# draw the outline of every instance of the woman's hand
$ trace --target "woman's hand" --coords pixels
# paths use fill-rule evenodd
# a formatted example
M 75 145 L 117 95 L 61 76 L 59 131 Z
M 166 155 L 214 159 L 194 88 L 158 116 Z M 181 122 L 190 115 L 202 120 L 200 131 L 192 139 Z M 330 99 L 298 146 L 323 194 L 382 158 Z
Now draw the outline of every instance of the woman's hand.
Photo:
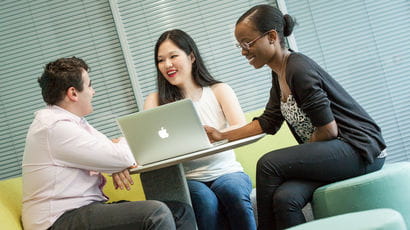
M 208 137 L 211 143 L 225 139 L 222 137 L 222 133 L 215 129 L 215 128 L 208 126 L 205 125 L 204 127 Z
M 128 190 L 130 190 L 132 185 L 134 184 L 133 180 L 129 173 L 128 169 L 124 169 L 123 171 L 115 173 L 112 174 L 114 188 L 116 189 L 120 188 L 122 191 L 124 188 L 124 187 Z

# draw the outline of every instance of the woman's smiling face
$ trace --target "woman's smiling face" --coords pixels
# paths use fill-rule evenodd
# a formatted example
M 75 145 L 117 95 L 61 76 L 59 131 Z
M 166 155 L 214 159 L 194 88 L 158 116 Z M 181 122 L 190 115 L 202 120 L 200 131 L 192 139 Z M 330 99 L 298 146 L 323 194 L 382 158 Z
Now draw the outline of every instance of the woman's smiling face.
M 269 41 L 269 34 L 261 34 L 253 25 L 249 20 L 246 19 L 236 25 L 234 34 L 239 44 L 244 44 L 245 43 L 249 44 L 248 48 L 246 49 L 242 47 L 241 53 L 248 59 L 250 65 L 252 65 L 257 69 L 262 67 L 270 61 L 273 55 L 272 51 L 272 47 Z
M 192 79 L 192 64 L 195 60 L 193 55 L 188 55 L 181 49 L 177 46 L 170 40 L 167 39 L 159 46 L 158 51 L 157 64 L 158 62 L 158 68 L 163 76 L 167 79 L 170 84 L 177 86 L 183 84 L 184 82 Z

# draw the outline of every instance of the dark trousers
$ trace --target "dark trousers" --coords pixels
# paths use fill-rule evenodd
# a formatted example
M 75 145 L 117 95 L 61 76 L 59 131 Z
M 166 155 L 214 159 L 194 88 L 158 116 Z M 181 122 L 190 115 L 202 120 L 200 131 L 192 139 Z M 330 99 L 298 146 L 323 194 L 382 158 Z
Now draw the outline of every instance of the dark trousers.
M 174 229 L 187 230 L 195 229 L 195 217 L 191 206 L 178 202 L 162 202 L 149 200 L 147 201 L 121 202 L 106 204 L 107 203 L 95 202 L 90 204 L 67 212 L 60 216 L 49 229 L 56 230 L 65 229 L 63 230 L 93 229 L 106 230 L 110 229 L 133 230 L 143 230 L 147 229 L 152 230 L 170 230 Z
M 347 143 L 337 139 L 327 141 L 303 144 L 270 152 L 266 154 L 258 161 L 256 177 L 258 221 L 258 229 L 262 230 L 283 229 L 306 222 L 303 214 L 301 210 L 312 198 L 313 192 L 319 187 L 326 184 L 376 171 L 382 167 L 384 163 L 384 158 L 377 158 L 374 163 L 370 164 L 366 163 L 362 157 Z

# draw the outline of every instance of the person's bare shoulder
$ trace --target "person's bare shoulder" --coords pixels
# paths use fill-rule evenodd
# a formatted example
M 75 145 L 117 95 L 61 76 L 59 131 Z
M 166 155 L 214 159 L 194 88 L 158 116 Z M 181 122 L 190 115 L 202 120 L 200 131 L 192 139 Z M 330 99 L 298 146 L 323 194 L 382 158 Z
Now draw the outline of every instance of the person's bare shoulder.
M 154 93 L 150 93 L 146 98 L 144 104 L 144 110 L 150 109 L 155 107 L 159 106 L 159 96 L 158 92 L 152 92 Z
M 221 95 L 225 93 L 233 91 L 232 90 L 232 89 L 228 84 L 224 83 L 217 83 L 213 85 L 212 84 L 211 88 L 215 95 Z

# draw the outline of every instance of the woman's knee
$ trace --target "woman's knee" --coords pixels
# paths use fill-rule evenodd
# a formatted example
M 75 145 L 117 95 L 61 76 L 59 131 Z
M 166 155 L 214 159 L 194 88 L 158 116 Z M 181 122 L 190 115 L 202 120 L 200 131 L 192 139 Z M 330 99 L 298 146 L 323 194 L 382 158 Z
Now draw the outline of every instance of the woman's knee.
M 297 206 L 297 202 L 295 201 L 294 197 L 285 191 L 276 191 L 273 195 L 273 206 L 275 210 L 280 211 L 288 210 L 288 211 L 295 208 Z
M 279 152 L 275 151 L 273 151 L 262 156 L 258 161 L 256 167 L 257 175 L 264 174 L 270 175 L 276 173 L 277 167 L 277 161 L 275 155 L 281 154 Z
M 242 200 L 248 198 L 251 192 L 252 188 L 252 184 L 250 179 L 248 175 L 242 172 L 238 173 L 233 173 L 224 175 L 219 178 L 212 184 L 211 189 L 217 196 L 220 199 L 226 198 L 231 199 L 235 199 Z
M 211 196 L 213 192 L 210 189 L 205 183 L 199 181 L 191 180 L 187 180 L 188 184 L 189 190 L 191 197 L 206 197 Z
M 193 205 L 196 210 L 199 209 L 208 210 L 214 210 L 219 207 L 218 206 L 218 199 L 215 194 L 208 186 L 201 182 L 197 181 L 188 181 L 189 190 Z
M 296 191 L 289 190 L 285 189 L 277 189 L 273 195 L 273 206 L 276 211 L 280 212 L 287 211 L 287 212 L 300 210 L 304 207 L 307 202 L 306 196 L 305 198 L 303 194 L 300 194 Z
M 205 196 L 191 196 L 192 202 L 195 212 L 199 211 L 207 213 L 210 212 L 214 212 L 214 211 L 219 209 L 219 203 L 218 199 L 215 194 L 212 193 Z

